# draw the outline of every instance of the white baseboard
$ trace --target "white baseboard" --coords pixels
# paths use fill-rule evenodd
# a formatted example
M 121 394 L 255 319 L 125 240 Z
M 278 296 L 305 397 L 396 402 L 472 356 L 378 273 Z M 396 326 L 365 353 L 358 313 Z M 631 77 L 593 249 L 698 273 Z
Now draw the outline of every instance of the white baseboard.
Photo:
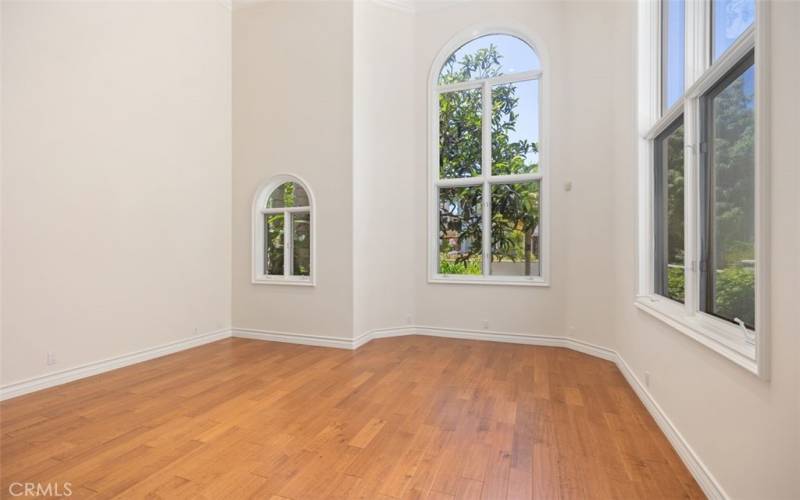
M 402 327 L 396 327 L 382 328 L 370 330 L 355 338 L 352 343 L 352 348 L 356 349 L 374 339 L 414 335 L 418 333 L 418 328 L 414 326 L 404 326 Z
M 656 401 L 622 357 L 615 353 L 617 358 L 616 363 L 620 371 L 656 422 L 703 491 L 708 498 L 714 500 L 724 500 L 730 498 L 721 486 Z
M 336 348 L 347 349 L 353 349 L 353 341 L 348 339 L 326 336 L 293 333 L 241 328 L 234 328 L 230 331 L 233 337 L 276 342 Z
M 111 358 L 86 364 L 8 384 L 0 387 L 0 401 L 8 399 L 102 373 L 181 351 L 230 337 L 231 333 L 228 328 L 190 337 L 158 346 Z
M 616 361 L 616 353 L 612 350 L 580 340 L 568 337 L 501 332 L 485 330 L 474 330 L 434 327 L 420 326 L 416 328 L 416 334 L 442 337 L 521 344 L 540 346 L 563 347 L 611 361 Z
M 622 357 L 613 350 L 577 339 L 562 336 L 530 335 L 516 333 L 423 326 L 404 326 L 370 330 L 353 339 L 241 328 L 224 329 L 151 348 L 10 384 L 0 387 L 0 401 L 166 355 L 195 347 L 232 336 L 251 339 L 355 350 L 374 339 L 412 335 L 419 335 L 567 348 L 603 359 L 614 362 L 674 448 L 707 497 L 711 499 L 729 499 L 723 489 Z
M 474 340 L 523 344 L 540 346 L 563 347 L 604 359 L 616 362 L 617 354 L 612 350 L 580 340 L 567 337 L 540 335 L 531 335 L 484 330 L 476 330 L 423 326 L 399 326 L 369 330 L 353 339 L 347 339 L 324 336 L 239 328 L 232 328 L 232 336 L 244 338 L 348 349 L 356 349 L 375 339 L 413 335 L 419 335 Z

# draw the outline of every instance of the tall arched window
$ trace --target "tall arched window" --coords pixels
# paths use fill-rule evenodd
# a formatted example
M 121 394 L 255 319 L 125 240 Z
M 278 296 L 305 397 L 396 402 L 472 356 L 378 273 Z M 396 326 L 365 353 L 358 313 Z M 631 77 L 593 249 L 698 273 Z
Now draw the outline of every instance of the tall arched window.
M 253 206 L 252 222 L 253 230 L 253 244 L 252 279 L 254 283 L 299 284 L 313 285 L 314 263 L 313 199 L 310 191 L 305 183 L 296 177 L 288 175 L 279 175 L 269 180 L 256 194 Z
M 452 51 L 447 50 L 436 62 L 431 80 L 431 147 L 430 162 L 431 194 L 430 198 L 429 277 L 432 282 L 526 284 L 545 285 L 547 280 L 545 246 L 546 231 L 544 203 L 547 192 L 541 122 L 542 69 L 539 58 L 531 45 L 516 35 L 494 33 L 475 38 Z

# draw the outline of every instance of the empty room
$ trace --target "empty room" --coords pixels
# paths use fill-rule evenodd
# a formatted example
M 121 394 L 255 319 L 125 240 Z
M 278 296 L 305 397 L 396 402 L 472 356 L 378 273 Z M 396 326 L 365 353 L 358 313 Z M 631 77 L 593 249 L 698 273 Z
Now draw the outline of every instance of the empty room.
M 800 500 L 800 0 L 1 0 L 0 498 L 311 500 L 340 499 L 675 499 Z

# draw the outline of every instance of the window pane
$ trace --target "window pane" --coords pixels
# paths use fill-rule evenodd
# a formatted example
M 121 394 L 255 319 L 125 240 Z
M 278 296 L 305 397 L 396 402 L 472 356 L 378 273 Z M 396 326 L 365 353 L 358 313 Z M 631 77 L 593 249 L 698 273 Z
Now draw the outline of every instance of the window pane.
M 308 196 L 303 187 L 296 183 L 288 182 L 281 185 L 273 191 L 268 199 L 266 208 L 300 207 L 305 206 L 309 206 Z
M 455 274 L 482 275 L 482 186 L 471 186 L 469 187 L 445 188 L 439 189 L 439 274 Z
M 513 36 L 493 34 L 480 37 L 473 40 L 462 46 L 451 55 L 441 69 L 438 82 L 440 85 L 478 79 L 489 78 L 505 74 L 534 70 L 540 68 L 539 59 L 531 47 L 525 42 Z
M 493 185 L 491 195 L 492 250 L 491 275 L 524 276 L 540 276 L 539 226 L 540 214 L 539 206 L 540 194 L 539 181 L 522 183 Z
M 293 267 L 292 274 L 296 276 L 310 276 L 310 213 L 292 213 L 293 249 Z
M 754 69 L 751 57 L 718 87 L 712 90 L 707 99 L 708 166 L 704 182 L 707 199 L 707 235 L 704 247 L 704 255 L 707 261 L 704 285 L 704 310 L 730 320 L 738 318 L 752 328 L 755 323 L 755 279 L 754 258 L 755 211 L 754 100 Z
M 439 134 L 440 178 L 446 178 L 469 177 L 481 175 L 482 127 L 482 97 L 480 88 L 439 94 L 440 109 L 439 116 Z
M 712 0 L 712 61 L 717 60 L 749 27 L 753 23 L 755 14 L 755 0 Z
M 264 218 L 265 222 L 265 236 L 264 240 L 265 246 L 265 254 L 264 272 L 268 275 L 284 275 L 284 214 L 265 214 Z
M 679 98 L 683 94 L 684 88 L 685 29 L 685 4 L 683 0 L 662 0 L 663 17 L 662 66 L 662 95 L 663 111 L 669 109 Z
M 502 175 L 539 172 L 538 149 L 539 138 L 538 103 L 539 81 L 534 80 L 495 86 L 492 90 L 492 175 Z
M 655 291 L 659 294 L 683 303 L 685 297 L 684 224 L 684 130 L 682 116 L 660 136 L 656 139 L 655 148 L 655 229 L 655 251 L 656 262 Z

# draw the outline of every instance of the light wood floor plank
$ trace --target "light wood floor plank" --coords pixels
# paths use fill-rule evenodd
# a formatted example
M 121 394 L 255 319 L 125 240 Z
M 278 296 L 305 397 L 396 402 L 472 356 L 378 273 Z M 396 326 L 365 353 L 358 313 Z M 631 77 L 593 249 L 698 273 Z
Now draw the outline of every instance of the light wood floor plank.
M 239 339 L 228 339 L 0 403 L 0 497 L 5 497 L 11 482 L 71 483 L 72 498 L 265 498 L 283 499 L 522 498 L 703 498 L 702 492 L 614 364 L 564 349 L 414 336 L 373 341 L 354 352 L 343 350 Z

